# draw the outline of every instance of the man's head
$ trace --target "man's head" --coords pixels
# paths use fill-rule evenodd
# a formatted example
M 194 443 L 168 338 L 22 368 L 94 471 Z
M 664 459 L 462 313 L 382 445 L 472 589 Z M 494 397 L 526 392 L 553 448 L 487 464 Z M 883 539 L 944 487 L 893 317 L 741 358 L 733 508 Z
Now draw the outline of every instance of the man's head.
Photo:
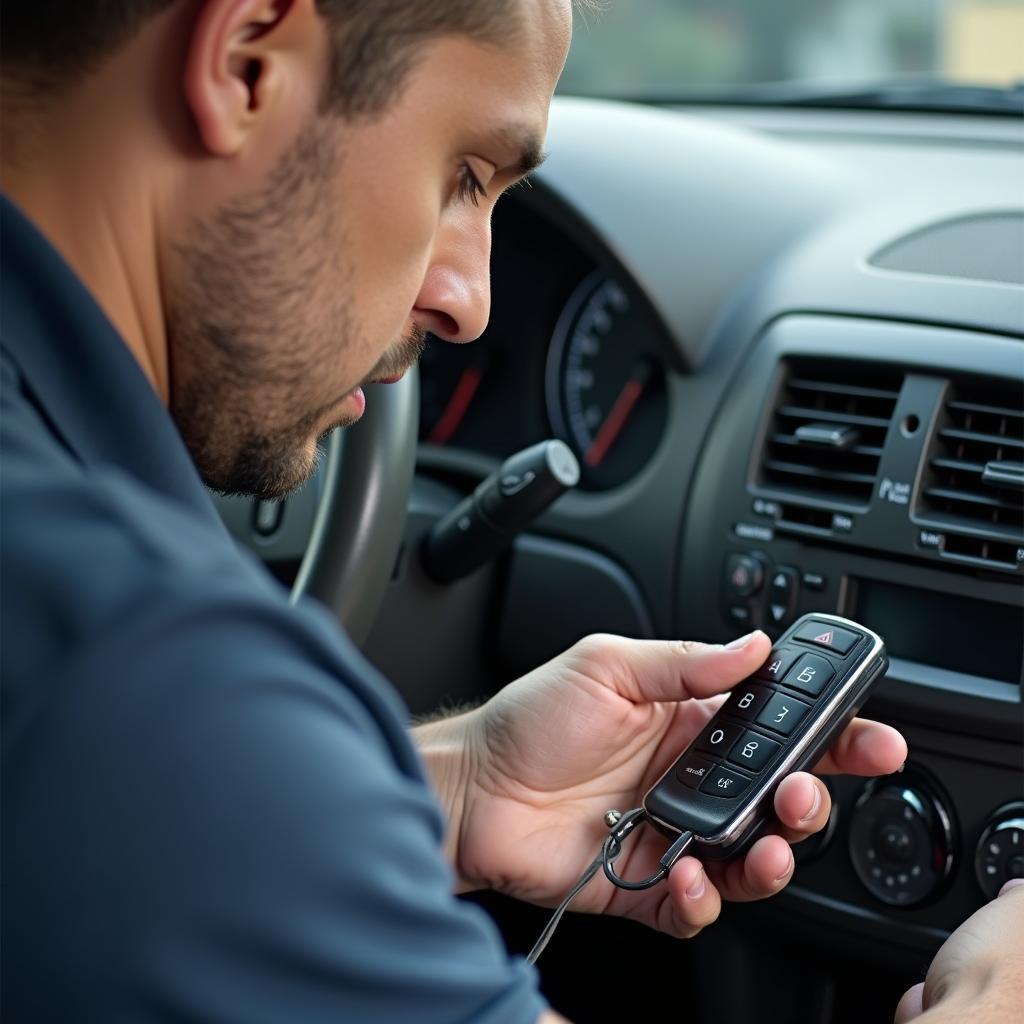
M 303 482 L 315 464 L 316 441 L 328 428 L 357 419 L 363 407 L 359 384 L 394 377 L 415 360 L 427 331 L 453 342 L 471 341 L 484 329 L 489 311 L 490 214 L 497 196 L 538 161 L 550 98 L 567 49 L 571 18 L 569 0 L 127 0 L 110 0 L 99 8 L 67 0 L 3 13 L 4 103 L 17 114 L 5 130 L 5 185 L 41 223 L 97 295 L 166 400 L 201 472 L 216 489 L 276 496 Z M 100 241 L 81 239 L 97 226 L 65 232 L 57 214 L 39 216 L 39 174 L 61 177 L 61 141 L 65 158 L 89 162 L 76 168 L 77 201 L 104 215 Z M 124 281 L 96 263 L 106 258 L 122 261 Z

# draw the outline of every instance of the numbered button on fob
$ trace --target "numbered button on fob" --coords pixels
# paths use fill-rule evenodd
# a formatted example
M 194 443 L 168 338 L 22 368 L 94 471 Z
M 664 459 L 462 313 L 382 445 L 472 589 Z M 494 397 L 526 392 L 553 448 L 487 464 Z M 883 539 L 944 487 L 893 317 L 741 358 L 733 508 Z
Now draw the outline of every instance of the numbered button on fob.
M 731 799 L 739 796 L 749 785 L 750 780 L 745 777 L 726 768 L 720 766 L 715 769 L 700 787 L 700 792 Z
M 785 676 L 784 684 L 813 696 L 818 696 L 829 682 L 834 678 L 835 673 L 832 663 L 824 657 L 807 653 L 797 661 Z
M 777 682 L 781 680 L 801 652 L 794 648 L 783 648 L 771 652 L 768 659 L 755 675 L 757 678 L 773 682 Z
M 753 720 L 767 702 L 772 691 L 761 686 L 741 684 L 734 689 L 724 708 L 730 715 L 749 720 Z
M 780 744 L 748 729 L 736 742 L 729 753 L 728 760 L 733 763 L 752 772 L 759 772 L 780 748 Z
M 696 742 L 695 747 L 699 749 L 716 753 L 724 757 L 725 753 L 730 749 L 742 731 L 742 727 L 735 724 L 720 721 L 716 718 L 705 729 Z
M 676 768 L 676 777 L 685 785 L 692 788 L 696 788 L 708 777 L 715 766 L 713 761 L 708 760 L 699 755 L 689 754 L 680 760 Z
M 785 736 L 790 736 L 809 709 L 808 705 L 783 693 L 776 693 L 757 717 L 757 723 Z

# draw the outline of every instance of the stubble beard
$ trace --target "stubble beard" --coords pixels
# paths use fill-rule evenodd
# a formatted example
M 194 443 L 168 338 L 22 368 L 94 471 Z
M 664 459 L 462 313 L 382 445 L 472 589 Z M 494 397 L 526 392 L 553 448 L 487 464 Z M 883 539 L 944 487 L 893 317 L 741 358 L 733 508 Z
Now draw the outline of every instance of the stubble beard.
M 175 248 L 179 286 L 167 296 L 171 414 L 204 482 L 215 491 L 274 500 L 287 495 L 315 473 L 330 430 L 352 424 L 355 417 L 338 409 L 346 395 L 324 391 L 326 380 L 340 375 L 328 371 L 363 346 L 348 298 L 352 276 L 336 203 L 329 200 L 342 158 L 329 126 L 319 118 L 306 128 L 258 190 L 226 205 L 205 221 L 194 224 L 183 242 Z M 389 349 L 365 380 L 390 376 L 402 371 L 421 354 L 426 336 L 418 330 Z

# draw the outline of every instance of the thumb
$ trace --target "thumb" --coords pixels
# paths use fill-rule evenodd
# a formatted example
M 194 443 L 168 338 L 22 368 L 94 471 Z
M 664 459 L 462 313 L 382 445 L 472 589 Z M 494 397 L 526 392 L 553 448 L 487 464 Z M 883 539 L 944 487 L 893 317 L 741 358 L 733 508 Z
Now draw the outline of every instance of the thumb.
M 636 703 L 671 701 L 707 697 L 727 690 L 759 669 L 769 655 L 771 643 L 766 634 L 758 630 L 724 645 L 674 640 L 630 640 L 619 637 L 590 638 L 600 642 L 600 651 L 593 651 L 591 656 L 597 655 L 605 671 L 602 676 L 609 679 L 608 685 L 620 695 Z

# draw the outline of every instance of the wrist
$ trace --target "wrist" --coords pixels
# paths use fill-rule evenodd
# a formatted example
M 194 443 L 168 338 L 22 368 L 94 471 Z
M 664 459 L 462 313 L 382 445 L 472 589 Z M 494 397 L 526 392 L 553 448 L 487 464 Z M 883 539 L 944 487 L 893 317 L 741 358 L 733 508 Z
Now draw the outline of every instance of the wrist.
M 460 863 L 461 838 L 467 810 L 467 797 L 474 771 L 473 765 L 476 758 L 473 733 L 479 708 L 450 717 L 443 717 L 414 726 L 410 734 L 424 762 L 430 781 L 445 814 L 446 824 L 443 852 L 456 874 L 456 894 L 483 888 L 482 884 L 465 876 Z

